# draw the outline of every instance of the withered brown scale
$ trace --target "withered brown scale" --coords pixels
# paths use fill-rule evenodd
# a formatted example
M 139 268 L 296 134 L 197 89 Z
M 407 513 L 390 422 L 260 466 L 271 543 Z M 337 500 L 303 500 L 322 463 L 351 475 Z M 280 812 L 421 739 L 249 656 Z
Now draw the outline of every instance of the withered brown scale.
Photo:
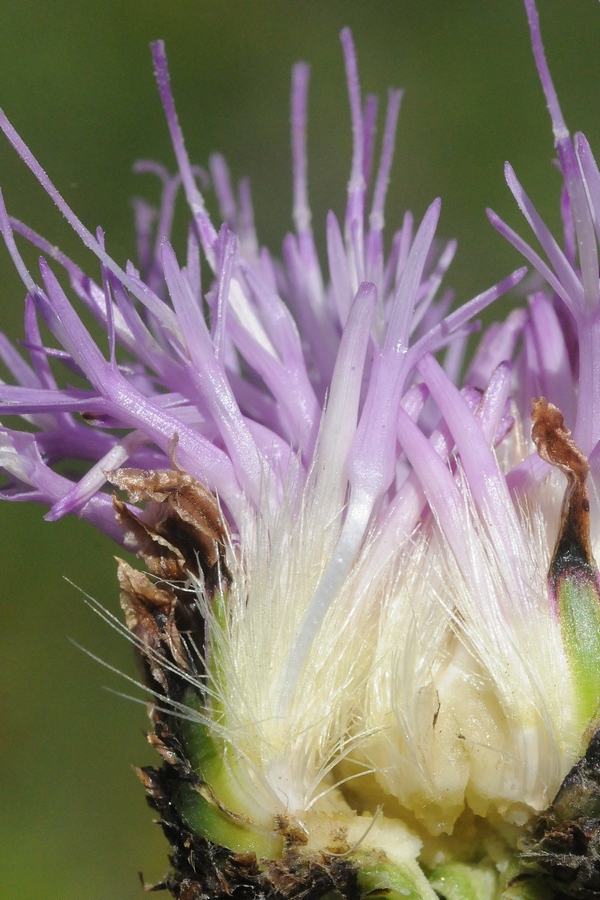
M 224 551 L 228 536 L 227 527 L 216 499 L 207 489 L 185 473 L 174 470 L 161 470 L 147 471 L 133 468 L 117 470 L 108 474 L 110 482 L 125 492 L 134 503 L 146 502 L 146 507 L 142 516 L 135 515 L 116 495 L 113 500 L 118 520 L 123 527 L 126 543 L 143 559 L 151 574 L 173 581 L 186 580 L 190 573 L 197 575 L 200 568 L 207 579 L 214 580 L 220 571 L 222 578 L 226 573 Z
M 590 542 L 590 508 L 587 481 L 590 463 L 570 435 L 561 412 L 557 407 L 542 397 L 532 402 L 532 438 L 540 457 L 563 472 L 567 479 L 567 488 L 564 495 L 559 532 L 554 550 L 550 570 L 553 575 L 558 569 L 576 560 L 586 565 L 595 565 Z

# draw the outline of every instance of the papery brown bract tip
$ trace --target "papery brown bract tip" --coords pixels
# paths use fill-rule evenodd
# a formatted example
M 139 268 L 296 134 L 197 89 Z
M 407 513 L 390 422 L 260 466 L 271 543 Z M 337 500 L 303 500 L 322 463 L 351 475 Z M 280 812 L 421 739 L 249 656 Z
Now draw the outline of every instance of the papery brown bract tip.
M 558 573 L 567 567 L 579 564 L 595 568 L 590 539 L 590 506 L 586 480 L 590 466 L 588 459 L 572 438 L 570 430 L 565 426 L 562 412 L 543 397 L 532 401 L 532 438 L 540 457 L 550 464 L 560 469 L 568 478 L 561 513 L 561 523 L 550 567 L 550 575 L 554 580 Z
M 168 584 L 159 587 L 145 574 L 133 568 L 123 560 L 119 560 L 118 577 L 121 589 L 120 601 L 129 631 L 137 639 L 136 648 L 145 675 L 150 677 L 168 697 L 174 692 L 172 663 L 183 672 L 189 671 L 193 664 L 181 637 L 177 617 L 180 601 L 174 589 Z
M 198 575 L 201 570 L 205 578 L 213 582 L 226 575 L 225 550 L 228 539 L 228 530 L 216 498 L 202 485 L 187 474 L 174 470 L 147 470 L 123 468 L 106 474 L 111 483 L 125 492 L 133 503 L 147 503 L 144 511 L 137 515 L 118 497 L 114 498 L 115 512 L 124 532 L 126 544 L 132 547 L 145 562 L 151 574 L 170 581 L 186 581 L 190 574 Z
M 580 479 L 585 479 L 589 471 L 589 464 L 587 458 L 572 438 L 570 430 L 564 425 L 564 418 L 558 407 L 542 397 L 532 401 L 532 439 L 541 458 L 550 464 L 559 468 L 569 477 Z

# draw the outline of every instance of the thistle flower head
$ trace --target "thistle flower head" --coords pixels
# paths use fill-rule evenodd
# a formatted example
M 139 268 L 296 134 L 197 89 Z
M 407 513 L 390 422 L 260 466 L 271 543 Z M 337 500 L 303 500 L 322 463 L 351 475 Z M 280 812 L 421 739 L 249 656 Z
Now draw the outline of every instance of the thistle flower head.
M 455 865 L 478 895 L 481 871 L 501 890 L 520 830 L 550 807 L 566 776 L 586 751 L 600 702 L 600 591 L 594 555 L 599 539 L 594 490 L 600 447 L 600 294 L 597 241 L 600 237 L 600 174 L 584 136 L 569 137 L 545 62 L 533 0 L 526 0 L 536 61 L 549 106 L 562 176 L 565 247 L 561 250 L 507 164 L 506 180 L 544 253 L 540 255 L 490 211 L 490 220 L 540 274 L 523 307 L 483 333 L 463 377 L 466 347 L 480 312 L 521 281 L 525 268 L 451 312 L 452 293 L 440 287 L 456 248 L 435 238 L 441 203 L 435 199 L 419 224 L 407 212 L 384 254 L 384 208 L 402 92 L 390 90 L 379 158 L 375 161 L 376 99 L 362 100 L 351 34 L 342 32 L 353 131 L 353 152 L 345 216 L 327 216 L 327 266 L 319 261 L 311 229 L 305 144 L 309 67 L 296 65 L 291 86 L 295 234 L 286 236 L 280 261 L 258 246 L 247 182 L 235 194 L 224 159 L 215 155 L 208 166 L 224 224 L 215 227 L 200 192 L 207 174 L 190 164 L 176 115 L 163 45 L 153 45 L 156 77 L 177 162 L 176 174 L 151 163 L 137 165 L 163 181 L 161 208 L 136 204 L 138 261 L 121 267 L 75 216 L 3 114 L 0 128 L 101 265 L 96 281 L 0 205 L 0 230 L 26 287 L 24 357 L 2 338 L 0 355 L 15 384 L 0 384 L 2 408 L 30 423 L 27 431 L 2 428 L 0 462 L 7 478 L 2 497 L 43 503 L 50 521 L 69 513 L 85 518 L 145 559 L 151 579 L 121 563 L 120 578 L 127 625 L 144 658 L 156 703 L 154 744 L 184 783 L 165 801 L 168 776 L 145 775 L 151 796 L 171 828 L 188 829 L 194 839 L 267 860 L 301 860 L 307 884 L 317 854 L 327 854 L 327 891 L 334 888 L 337 855 L 356 861 L 360 889 L 450 895 L 442 865 Z M 192 213 L 186 250 L 178 253 L 169 242 L 174 203 L 181 190 Z M 42 251 L 38 276 L 24 264 L 14 236 L 27 239 Z M 107 331 L 105 348 L 93 338 L 76 309 L 81 303 Z M 89 467 L 79 481 L 58 473 L 73 459 Z M 272 868 L 263 863 L 263 889 L 278 890 Z M 69 386 L 58 366 L 83 378 L 85 387 Z

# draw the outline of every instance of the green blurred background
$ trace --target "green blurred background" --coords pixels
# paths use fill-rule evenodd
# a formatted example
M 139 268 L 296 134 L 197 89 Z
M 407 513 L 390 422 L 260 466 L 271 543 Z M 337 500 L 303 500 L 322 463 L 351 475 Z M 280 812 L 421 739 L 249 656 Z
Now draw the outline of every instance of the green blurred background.
M 131 175 L 132 160 L 149 157 L 174 165 L 153 79 L 147 42 L 160 36 L 166 40 L 178 110 L 193 161 L 203 164 L 215 148 L 227 154 L 234 176 L 251 176 L 260 238 L 276 252 L 290 223 L 288 108 L 290 66 L 300 57 L 312 62 L 309 141 L 311 194 L 317 239 L 322 249 L 326 210 L 342 211 L 350 154 L 348 113 L 338 32 L 345 23 L 353 26 L 364 90 L 384 93 L 388 85 L 406 87 L 386 219 L 395 228 L 407 206 L 420 216 L 435 195 L 444 198 L 440 233 L 459 238 L 459 252 L 450 277 L 462 301 L 489 285 L 520 263 L 487 223 L 483 210 L 488 204 L 525 232 L 503 181 L 502 163 L 509 158 L 548 222 L 556 229 L 558 178 L 551 165 L 553 150 L 549 123 L 530 53 L 525 17 L 520 0 L 104 0 L 88 4 L 58 0 L 4 0 L 0 5 L 0 104 L 87 226 L 104 225 L 108 247 L 122 264 L 133 252 L 130 195 L 156 191 L 150 178 Z M 0 695 L 0 895 L 15 900 L 125 900 L 141 896 L 138 869 L 150 881 L 159 880 L 166 866 L 166 847 L 129 766 L 154 760 L 144 738 L 145 709 L 107 693 L 103 686 L 126 691 L 128 686 L 73 647 L 70 638 L 129 674 L 135 674 L 128 645 L 87 610 L 81 594 L 63 580 L 67 577 L 116 612 L 114 546 L 79 521 L 44 524 L 40 508 L 0 505 L 2 585 Z M 550 63 L 569 124 L 586 132 L 594 147 L 600 147 L 600 7 L 597 0 L 540 0 L 539 5 Z M 97 272 L 29 173 L 2 139 L 0 143 L 0 183 L 10 210 Z M 23 290 L 3 249 L 0 253 L 1 327 L 16 339 L 21 334 Z

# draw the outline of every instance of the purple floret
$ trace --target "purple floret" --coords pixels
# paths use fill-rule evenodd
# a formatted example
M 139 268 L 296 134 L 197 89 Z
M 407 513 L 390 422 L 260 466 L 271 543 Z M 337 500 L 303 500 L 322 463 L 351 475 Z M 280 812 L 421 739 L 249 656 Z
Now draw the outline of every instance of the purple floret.
M 349 29 L 342 32 L 352 123 L 353 153 L 343 227 L 332 211 L 327 218 L 327 275 L 322 271 L 311 228 L 306 157 L 308 65 L 295 66 L 292 84 L 293 233 L 285 236 L 281 262 L 257 245 L 248 182 L 241 183 L 237 198 L 223 157 L 212 156 L 208 172 L 190 164 L 172 97 L 163 43 L 152 45 L 155 73 L 179 170 L 173 175 L 158 163 L 138 162 L 137 171 L 154 173 L 164 185 L 159 210 L 135 200 L 138 263 L 122 267 L 106 253 L 101 230 L 95 237 L 78 219 L 2 113 L 0 128 L 101 266 L 97 282 L 0 204 L 0 230 L 26 288 L 24 358 L 0 335 L 0 357 L 16 384 L 0 384 L 3 413 L 23 417 L 34 430 L 29 434 L 3 429 L 0 461 L 8 479 L 2 496 L 47 504 L 50 520 L 74 512 L 119 539 L 107 486 L 107 473 L 122 466 L 183 469 L 217 495 L 235 533 L 245 504 L 282 504 L 291 484 L 305 483 L 315 465 L 332 466 L 346 497 L 340 552 L 332 561 L 331 580 L 341 579 L 369 528 L 407 536 L 429 508 L 449 531 L 458 462 L 480 515 L 492 518 L 505 554 L 518 529 L 510 496 L 545 476 L 549 467 L 534 454 L 512 472 L 501 472 L 493 450 L 513 428 L 512 400 L 526 417 L 531 396 L 542 393 L 561 408 L 584 452 L 592 453 L 600 436 L 599 297 L 596 239 L 600 221 L 600 175 L 584 137 L 569 138 L 545 62 L 534 5 L 526 0 L 536 59 L 551 113 L 565 186 L 562 202 L 567 248 L 562 252 L 507 164 L 507 182 L 542 247 L 548 264 L 491 211 L 490 221 L 533 264 L 548 287 L 531 293 L 529 304 L 483 334 L 459 391 L 468 336 L 478 328 L 477 315 L 523 279 L 524 268 L 451 313 L 452 292 L 439 290 L 457 247 L 435 239 L 441 202 L 434 199 L 418 227 L 407 212 L 384 257 L 384 211 L 402 92 L 390 90 L 378 168 L 374 164 L 377 99 L 362 101 L 354 47 Z M 170 241 L 175 201 L 181 187 L 192 216 L 183 263 Z M 39 281 L 25 266 L 13 236 L 23 237 L 42 251 Z M 108 347 L 100 349 L 75 309 L 80 301 L 106 330 Z M 212 181 L 224 223 L 218 228 L 208 216 L 201 188 Z M 55 474 L 54 465 L 83 460 L 91 466 L 82 479 Z M 575 319 L 577 347 L 564 326 L 564 306 Z M 70 299 L 53 270 L 57 265 L 67 274 L 74 300 Z M 55 348 L 42 344 L 40 318 L 56 340 Z M 69 371 L 83 377 L 88 387 L 70 387 Z M 58 365 L 67 371 L 67 382 L 54 376 Z M 212 272 L 208 284 L 202 284 L 202 267 Z M 443 366 L 433 358 L 444 350 Z

